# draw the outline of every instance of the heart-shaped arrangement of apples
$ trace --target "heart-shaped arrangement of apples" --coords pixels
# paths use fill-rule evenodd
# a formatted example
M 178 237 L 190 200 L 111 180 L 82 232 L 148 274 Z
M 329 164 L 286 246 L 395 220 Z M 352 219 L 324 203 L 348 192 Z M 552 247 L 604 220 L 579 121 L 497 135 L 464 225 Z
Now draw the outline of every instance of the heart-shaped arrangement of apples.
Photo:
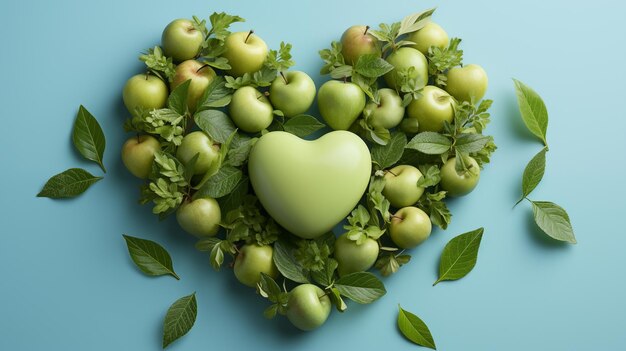
M 352 26 L 320 54 L 323 64 L 321 72 L 333 78 L 317 89 L 307 73 L 287 70 L 293 65 L 289 44 L 281 43 L 279 50 L 270 50 L 254 31 L 229 32 L 230 25 L 244 19 L 223 13 L 212 13 L 209 21 L 176 19 L 163 30 L 161 46 L 156 46 L 140 56 L 148 70 L 129 79 L 123 91 L 123 100 L 131 115 L 124 128 L 136 134 L 123 145 L 122 160 L 131 173 L 144 180 L 140 202 L 153 204 L 153 213 L 162 218 L 174 213 L 181 228 L 199 239 L 195 248 L 210 253 L 210 263 L 216 270 L 232 259 L 235 277 L 244 285 L 252 287 L 271 302 L 265 313 L 269 318 L 282 313 L 299 329 L 312 330 L 323 324 L 334 306 L 340 311 L 347 309 L 343 297 L 359 303 L 372 303 L 387 292 L 379 277 L 368 271 L 374 266 L 383 277 L 394 273 L 411 258 L 405 249 L 416 247 L 430 236 L 433 224 L 445 229 L 452 217 L 444 201 L 446 197 L 468 195 L 477 185 L 481 169 L 496 148 L 491 137 L 482 134 L 489 119 L 490 100 L 482 100 L 488 84 L 485 71 L 478 65 L 463 65 L 459 38 L 449 39 L 444 29 L 429 20 L 434 10 L 428 10 L 375 30 L 365 26 Z M 306 114 L 316 97 L 322 120 Z M 301 139 L 315 134 L 324 134 L 315 140 Z

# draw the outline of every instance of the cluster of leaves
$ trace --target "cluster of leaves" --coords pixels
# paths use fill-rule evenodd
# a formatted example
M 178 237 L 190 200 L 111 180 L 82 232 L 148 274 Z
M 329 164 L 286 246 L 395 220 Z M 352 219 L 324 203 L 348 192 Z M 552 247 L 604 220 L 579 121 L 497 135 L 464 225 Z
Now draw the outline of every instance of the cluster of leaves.
M 542 99 L 534 90 L 518 80 L 514 80 L 520 113 L 525 124 L 531 133 L 541 140 L 544 146 L 529 162 L 524 171 L 522 181 L 522 195 L 516 205 L 525 199 L 531 204 L 535 223 L 544 233 L 554 239 L 574 244 L 577 242 L 574 233 L 569 216 L 561 206 L 549 201 L 535 201 L 528 198 L 530 194 L 538 185 L 544 176 L 546 163 L 546 154 L 549 150 L 546 137 L 548 122 L 548 115 L 546 106 Z
M 447 79 L 446 72 L 451 68 L 462 65 L 463 51 L 458 48 L 461 42 L 461 38 L 452 38 L 447 48 L 442 48 L 434 46 L 429 48 L 428 57 L 428 72 L 431 79 L 432 83 L 440 87 L 446 86 Z
M 79 108 L 73 129 L 72 138 L 73 144 L 78 152 L 86 159 L 94 162 L 98 164 L 104 173 L 107 173 L 103 161 L 106 144 L 105 137 L 97 120 L 82 104 Z M 96 176 L 81 168 L 71 168 L 53 176 L 47 181 L 42 189 L 37 195 L 37 197 L 46 197 L 55 199 L 76 197 L 84 192 L 91 186 L 104 177 Z

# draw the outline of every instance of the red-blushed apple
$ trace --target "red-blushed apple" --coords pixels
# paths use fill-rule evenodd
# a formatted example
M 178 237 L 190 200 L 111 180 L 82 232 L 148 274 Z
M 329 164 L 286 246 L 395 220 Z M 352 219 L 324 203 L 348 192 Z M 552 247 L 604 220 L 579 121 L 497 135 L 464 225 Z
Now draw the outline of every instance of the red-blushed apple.
M 151 172 L 155 153 L 161 150 L 160 144 L 158 140 L 152 136 L 148 135 L 131 136 L 123 145 L 121 154 L 122 160 L 127 169 L 135 176 L 142 179 L 147 179 Z
M 220 146 L 202 131 L 195 131 L 184 136 L 181 143 L 177 150 L 176 157 L 183 165 L 187 165 L 196 154 L 198 154 L 198 158 L 195 164 L 194 173 L 196 175 L 204 175 L 209 170 L 211 166 L 218 158 Z
M 246 244 L 240 248 L 235 260 L 234 267 L 234 273 L 238 281 L 245 285 L 252 287 L 255 287 L 261 278 L 261 273 L 264 273 L 275 279 L 278 275 L 278 271 L 273 261 L 273 249 L 271 245 L 265 245 L 261 246 L 254 244 Z
M 196 29 L 192 21 L 185 19 L 176 19 L 168 24 L 165 28 L 162 34 L 161 42 L 164 54 L 167 56 L 172 58 L 174 62 L 180 62 L 195 58 L 198 54 L 204 39 L 202 32 Z
M 268 99 L 259 91 L 253 87 L 249 86 L 245 86 L 236 90 L 232 97 L 229 107 L 230 116 L 237 127 L 242 130 L 249 133 L 257 133 L 268 127 L 272 123 L 273 117 L 273 107 Z
M 301 284 L 290 291 L 287 306 L 287 310 L 286 315 L 290 322 L 299 329 L 305 331 L 309 331 L 317 328 L 324 324 L 328 317 L 331 311 L 331 302 L 329 298 L 322 289 L 315 285 L 311 284 Z
M 429 237 L 432 229 L 432 224 L 428 215 L 422 210 L 416 207 L 404 207 L 397 211 L 392 217 L 389 226 L 389 233 L 392 240 L 399 248 L 406 249 L 412 248 L 420 244 Z
M 220 228 L 219 224 L 221 220 L 221 211 L 219 205 L 215 199 L 208 197 L 196 199 L 192 201 L 187 200 L 182 203 L 176 212 L 176 218 L 181 228 L 187 232 L 199 238 L 208 237 L 216 235 Z
M 242 76 L 246 73 L 254 73 L 262 68 L 268 53 L 268 47 L 264 41 L 252 31 L 248 32 L 236 32 L 229 34 L 225 41 L 226 52 L 222 56 L 228 59 L 231 69 L 227 72 L 236 77 Z
M 341 36 L 342 54 L 346 63 L 353 66 L 361 55 L 372 54 L 380 55 L 380 48 L 378 40 L 368 32 L 370 27 L 363 25 L 357 25 L 349 27 Z
M 138 108 L 146 110 L 159 109 L 165 107 L 169 94 L 167 85 L 159 78 L 153 75 L 145 74 L 137 74 L 129 79 L 126 83 L 123 89 L 123 101 L 128 111 L 134 116 L 136 113 Z
M 176 66 L 176 73 L 171 83 L 171 89 L 173 90 L 178 86 L 188 80 L 191 80 L 188 89 L 187 104 L 190 112 L 192 113 L 196 111 L 198 102 L 210 84 L 216 76 L 215 71 L 210 67 L 196 60 L 187 60 Z

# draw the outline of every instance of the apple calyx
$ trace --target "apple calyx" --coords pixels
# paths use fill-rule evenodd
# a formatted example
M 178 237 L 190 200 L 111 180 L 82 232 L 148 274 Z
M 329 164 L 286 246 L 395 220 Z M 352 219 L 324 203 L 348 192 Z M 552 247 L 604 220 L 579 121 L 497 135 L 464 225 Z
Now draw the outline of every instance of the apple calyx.
M 247 42 L 250 37 L 254 32 L 255 31 L 251 29 L 247 35 L 244 41 L 244 43 L 248 44 L 247 43 Z

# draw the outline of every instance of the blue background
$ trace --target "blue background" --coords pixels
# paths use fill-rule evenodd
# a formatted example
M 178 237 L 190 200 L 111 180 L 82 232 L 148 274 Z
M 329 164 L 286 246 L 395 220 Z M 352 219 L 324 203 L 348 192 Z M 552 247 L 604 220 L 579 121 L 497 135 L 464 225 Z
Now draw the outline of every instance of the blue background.
M 0 1 L 3 45 L 0 60 L 2 71 L 0 159 L 0 312 L 0 350 L 159 350 L 162 318 L 171 302 L 196 290 L 200 311 L 193 331 L 171 346 L 171 350 L 224 349 L 325 350 L 416 349 L 396 331 L 397 304 L 417 314 L 429 325 L 440 350 L 618 350 L 626 343 L 626 291 L 623 217 L 626 210 L 624 84 L 626 80 L 624 36 L 626 4 L 615 1 L 440 1 L 289 1 L 88 1 Z M 490 75 L 488 97 L 495 100 L 489 132 L 500 146 L 475 193 L 450 203 L 454 218 L 448 232 L 437 230 L 427 242 L 412 252 L 414 261 L 386 281 L 387 296 L 370 306 L 351 304 L 346 314 L 333 313 L 325 327 L 310 333 L 297 332 L 284 318 L 267 322 L 261 314 L 267 303 L 237 282 L 227 268 L 219 274 L 210 269 L 207 256 L 193 249 L 193 239 L 182 234 L 173 219 L 161 223 L 136 201 L 138 181 L 125 171 L 118 155 L 125 136 L 121 125 L 127 114 L 121 102 L 121 90 L 127 78 L 143 69 L 136 55 L 159 42 L 162 28 L 174 18 L 196 15 L 207 18 L 212 11 L 235 13 L 249 20 L 234 30 L 254 29 L 274 49 L 282 40 L 292 43 L 296 69 L 308 71 L 320 85 L 318 50 L 326 47 L 352 24 L 390 22 L 431 6 L 439 6 L 434 17 L 452 36 L 462 36 L 466 63 L 480 63 Z M 548 164 L 544 180 L 530 198 L 554 201 L 568 210 L 579 242 L 575 247 L 545 239 L 533 226 L 529 203 L 512 209 L 520 191 L 520 179 L 525 164 L 542 146 L 521 125 L 512 83 L 514 76 L 536 89 L 546 101 L 550 115 Z M 83 167 L 98 175 L 98 166 L 83 160 L 71 146 L 71 129 L 79 104 L 83 104 L 99 119 L 107 138 L 106 177 L 77 199 L 57 201 L 34 197 L 49 177 L 70 167 Z M 445 243 L 453 236 L 481 226 L 486 228 L 476 268 L 465 279 L 430 287 L 437 274 L 438 257 Z M 169 249 L 181 281 L 168 277 L 152 278 L 142 275 L 129 260 L 122 234 L 154 239 Z

